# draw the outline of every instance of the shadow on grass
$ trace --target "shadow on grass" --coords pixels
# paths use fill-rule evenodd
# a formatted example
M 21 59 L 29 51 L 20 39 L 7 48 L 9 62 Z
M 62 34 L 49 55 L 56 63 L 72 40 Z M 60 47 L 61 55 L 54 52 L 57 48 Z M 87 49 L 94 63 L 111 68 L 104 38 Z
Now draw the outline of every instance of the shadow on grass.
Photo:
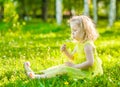
M 16 80 L 13 82 L 8 82 L 10 83 L 3 85 L 6 87 L 76 87 L 74 86 L 79 87 L 77 86 L 81 87 L 79 86 L 82 85 L 85 81 L 84 80 L 80 80 L 76 81 L 72 79 L 70 79 L 67 75 L 63 75 L 61 76 L 57 76 L 52 78 L 46 79 L 31 79 L 27 78 L 23 80 L 24 79 L 20 80 L 21 79 Z
M 109 37 L 108 38 L 120 36 L 120 31 L 112 30 L 106 30 L 106 31 L 100 34 L 101 35 L 105 37 Z

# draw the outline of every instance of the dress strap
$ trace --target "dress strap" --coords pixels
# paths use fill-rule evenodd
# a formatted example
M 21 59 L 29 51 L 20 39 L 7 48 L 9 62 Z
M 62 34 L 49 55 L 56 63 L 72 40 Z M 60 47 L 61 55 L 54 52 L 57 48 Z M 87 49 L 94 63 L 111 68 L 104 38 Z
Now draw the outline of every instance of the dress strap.
M 84 47 L 86 44 L 91 44 L 95 49 L 95 46 L 93 42 L 94 41 L 87 41 L 84 43 Z

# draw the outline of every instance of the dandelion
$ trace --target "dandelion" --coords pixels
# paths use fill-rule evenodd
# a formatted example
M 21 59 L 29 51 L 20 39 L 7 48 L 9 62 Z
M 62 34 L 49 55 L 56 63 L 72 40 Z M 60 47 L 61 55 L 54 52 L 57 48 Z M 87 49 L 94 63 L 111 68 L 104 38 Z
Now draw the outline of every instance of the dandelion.
M 16 27 L 16 24 L 14 22 L 13 27 Z
M 63 83 L 66 85 L 68 85 L 70 83 L 66 81 L 66 82 Z
M 23 21 L 22 24 L 25 25 L 26 25 L 26 22 Z

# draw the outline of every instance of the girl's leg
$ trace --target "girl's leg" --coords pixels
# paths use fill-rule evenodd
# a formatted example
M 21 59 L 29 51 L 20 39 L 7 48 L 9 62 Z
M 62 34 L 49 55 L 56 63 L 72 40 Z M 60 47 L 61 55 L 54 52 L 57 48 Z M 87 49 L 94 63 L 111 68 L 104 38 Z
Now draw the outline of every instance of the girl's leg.
M 54 76 L 62 74 L 67 73 L 67 69 L 66 71 L 67 66 L 63 65 L 56 66 L 49 68 L 45 70 L 42 70 L 43 74 L 35 74 L 30 67 L 30 63 L 29 62 L 25 62 L 24 65 L 24 67 L 28 76 L 31 78 L 37 78 L 38 79 L 43 78 L 47 78 L 56 77 Z
M 67 73 L 66 66 L 62 65 L 58 65 L 60 66 L 55 66 L 42 71 L 44 74 L 36 74 L 35 73 L 34 78 L 40 79 L 41 78 L 49 78 L 57 76 L 55 75 L 60 75 L 66 73 Z
M 44 73 L 48 72 L 53 71 L 61 67 L 66 66 L 63 64 L 61 65 L 55 66 L 45 69 L 47 70 L 42 70 L 39 72 Z
M 38 79 L 42 78 L 46 78 L 48 77 L 44 74 L 42 74 L 38 75 L 40 74 L 35 74 L 34 78 Z
M 65 66 L 63 65 L 58 65 L 60 66 L 56 66 L 46 69 L 47 70 L 42 70 L 43 74 L 35 74 L 32 72 L 28 72 L 27 74 L 30 78 L 34 78 L 38 79 L 43 78 L 48 78 L 55 77 L 57 75 L 63 74 L 67 72 Z
M 45 78 L 49 78 L 54 77 L 57 75 L 59 75 L 67 73 L 66 67 L 68 67 L 64 65 L 60 65 L 58 66 L 54 66 L 45 70 L 43 70 L 44 75 L 43 73 L 42 76 L 43 74 Z

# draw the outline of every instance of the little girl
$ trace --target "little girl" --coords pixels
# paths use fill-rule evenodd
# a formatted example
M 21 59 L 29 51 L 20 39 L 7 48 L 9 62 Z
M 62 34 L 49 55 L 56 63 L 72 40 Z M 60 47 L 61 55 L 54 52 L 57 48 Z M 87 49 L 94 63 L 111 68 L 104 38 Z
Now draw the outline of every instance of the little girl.
M 86 78 L 91 78 L 97 75 L 101 75 L 103 74 L 102 63 L 101 59 L 98 57 L 94 43 L 94 42 L 97 38 L 98 37 L 98 33 L 96 32 L 94 24 L 90 18 L 86 16 L 82 15 L 80 16 L 74 16 L 69 20 L 71 31 L 71 35 L 74 40 L 76 40 L 76 45 L 72 53 L 69 53 L 67 49 L 65 44 L 61 47 L 61 51 L 71 60 L 70 62 L 66 62 L 65 64 L 57 66 L 52 67 L 45 70 L 41 71 L 43 73 L 39 74 L 36 74 L 32 71 L 30 67 L 30 63 L 29 62 L 25 62 L 24 65 L 27 75 L 31 78 L 48 78 L 53 77 L 57 75 L 66 74 L 71 77 L 73 78 L 77 78 L 81 79 Z

